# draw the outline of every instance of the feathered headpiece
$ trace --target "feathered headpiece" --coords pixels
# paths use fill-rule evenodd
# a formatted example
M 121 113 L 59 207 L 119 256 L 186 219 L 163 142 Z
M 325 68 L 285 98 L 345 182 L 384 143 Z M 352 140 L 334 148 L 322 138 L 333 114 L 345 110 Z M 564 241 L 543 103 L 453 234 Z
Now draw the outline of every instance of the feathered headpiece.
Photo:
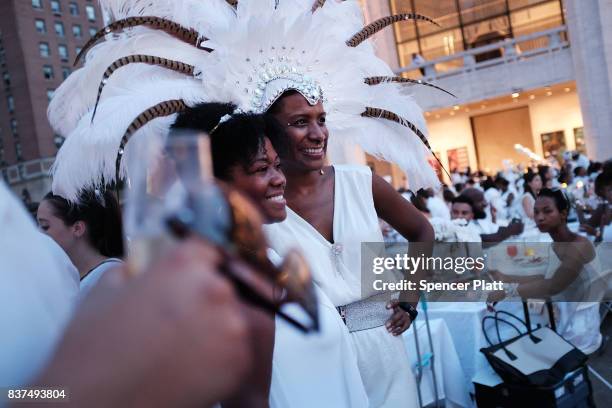
M 189 106 L 204 102 L 231 102 L 244 112 L 264 112 L 287 90 L 298 90 L 312 105 L 323 100 L 330 134 L 330 144 L 356 143 L 373 155 L 398 164 L 407 173 L 412 189 L 435 185 L 438 181 L 426 158 L 432 153 L 425 134 L 425 122 L 420 108 L 403 89 L 404 84 L 416 84 L 438 87 L 420 81 L 394 76 L 389 66 L 376 56 L 368 38 L 385 27 L 397 22 L 416 19 L 435 24 L 432 20 L 417 14 L 400 14 L 380 19 L 364 27 L 358 1 L 285 0 L 101 0 L 101 6 L 114 21 L 92 37 L 77 57 L 77 61 L 86 55 L 85 66 L 72 74 L 58 89 L 49 107 L 48 116 L 54 131 L 67 137 L 53 167 L 53 192 L 75 201 L 81 189 L 111 182 L 127 176 L 126 155 L 137 155 L 151 132 L 166 132 L 177 113 Z

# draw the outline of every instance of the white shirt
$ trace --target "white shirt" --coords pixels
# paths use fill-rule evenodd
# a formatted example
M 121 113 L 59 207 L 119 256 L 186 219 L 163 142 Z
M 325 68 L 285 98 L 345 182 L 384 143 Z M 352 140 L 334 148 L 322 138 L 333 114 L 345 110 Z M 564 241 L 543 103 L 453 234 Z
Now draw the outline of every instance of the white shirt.
M 2 330 L 0 337 L 0 387 L 24 385 L 31 381 L 48 360 L 70 317 L 78 291 L 79 275 L 67 256 L 52 239 L 38 231 L 33 220 L 16 197 L 10 192 L 5 184 L 0 180 L 0 259 L 0 326 Z
M 480 235 L 487 234 L 493 234 L 497 232 L 499 228 L 499 226 L 495 224 L 490 220 L 485 218 L 486 219 L 474 219 L 471 223 L 479 233 Z

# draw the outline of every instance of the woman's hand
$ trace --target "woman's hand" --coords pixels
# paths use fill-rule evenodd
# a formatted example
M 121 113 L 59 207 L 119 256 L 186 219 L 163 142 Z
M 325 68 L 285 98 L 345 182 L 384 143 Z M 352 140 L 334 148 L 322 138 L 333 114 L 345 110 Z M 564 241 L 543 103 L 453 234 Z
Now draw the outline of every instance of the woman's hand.
M 410 315 L 399 306 L 399 300 L 392 300 L 387 304 L 386 309 L 393 309 L 393 313 L 390 319 L 386 323 L 385 325 L 388 331 L 395 336 L 399 335 L 406 331 L 409 327 L 411 323 Z

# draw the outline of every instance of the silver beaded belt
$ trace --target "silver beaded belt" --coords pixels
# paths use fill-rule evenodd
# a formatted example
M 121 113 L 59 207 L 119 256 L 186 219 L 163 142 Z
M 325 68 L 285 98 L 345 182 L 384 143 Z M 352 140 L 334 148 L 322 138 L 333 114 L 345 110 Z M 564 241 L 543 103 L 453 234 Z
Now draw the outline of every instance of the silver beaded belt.
M 387 293 L 382 293 L 371 297 L 342 306 L 336 307 L 342 319 L 348 328 L 349 332 L 353 332 L 370 329 L 383 326 L 392 314 L 392 310 L 386 308 L 387 303 L 393 298 L 397 298 L 397 294 Z

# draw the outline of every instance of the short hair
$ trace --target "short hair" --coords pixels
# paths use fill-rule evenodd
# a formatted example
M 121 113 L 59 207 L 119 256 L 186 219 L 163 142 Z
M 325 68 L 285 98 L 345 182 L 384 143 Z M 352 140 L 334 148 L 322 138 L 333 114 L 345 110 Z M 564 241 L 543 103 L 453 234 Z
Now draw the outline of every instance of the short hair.
M 495 183 L 504 186 L 509 186 L 509 181 L 505 178 L 501 176 L 497 176 L 495 180 Z
M 43 199 L 51 205 L 53 214 L 63 221 L 65 225 L 70 226 L 80 220 L 87 225 L 87 238 L 89 242 L 98 252 L 107 257 L 122 257 L 124 254 L 122 221 L 120 208 L 115 196 L 110 190 L 103 191 L 95 190 L 85 190 L 80 193 L 78 202 L 70 202 L 62 197 L 49 192 Z
M 529 171 L 523 176 L 524 182 L 524 191 L 529 194 L 533 196 L 534 200 L 536 198 L 535 194 L 529 185 L 537 176 L 540 176 L 540 174 L 535 172 Z
M 603 172 L 598 175 L 595 179 L 595 192 L 599 197 L 604 198 L 604 188 L 612 184 L 612 173 L 610 172 Z
M 446 188 L 443 191 L 443 197 L 446 202 L 452 202 L 455 197 L 455 195 L 450 189 Z
M 214 176 L 223 180 L 231 180 L 231 169 L 237 165 L 247 168 L 264 145 L 266 136 L 270 141 L 280 156 L 286 151 L 287 141 L 285 131 L 273 117 L 247 113 L 232 114 L 235 110 L 235 105 L 227 103 L 201 103 L 180 113 L 171 128 L 173 130 L 196 130 L 208 133 L 210 137 Z M 226 115 L 231 115 L 230 119 L 220 124 L 221 118 Z
M 563 191 L 559 189 L 555 189 L 543 188 L 538 195 L 538 198 L 547 197 L 552 198 L 556 206 L 559 211 L 568 211 L 570 207 L 570 203 Z
M 452 200 L 452 204 L 459 203 L 468 204 L 472 209 L 473 211 L 473 200 L 472 200 L 468 197 L 464 195 L 459 195 Z

